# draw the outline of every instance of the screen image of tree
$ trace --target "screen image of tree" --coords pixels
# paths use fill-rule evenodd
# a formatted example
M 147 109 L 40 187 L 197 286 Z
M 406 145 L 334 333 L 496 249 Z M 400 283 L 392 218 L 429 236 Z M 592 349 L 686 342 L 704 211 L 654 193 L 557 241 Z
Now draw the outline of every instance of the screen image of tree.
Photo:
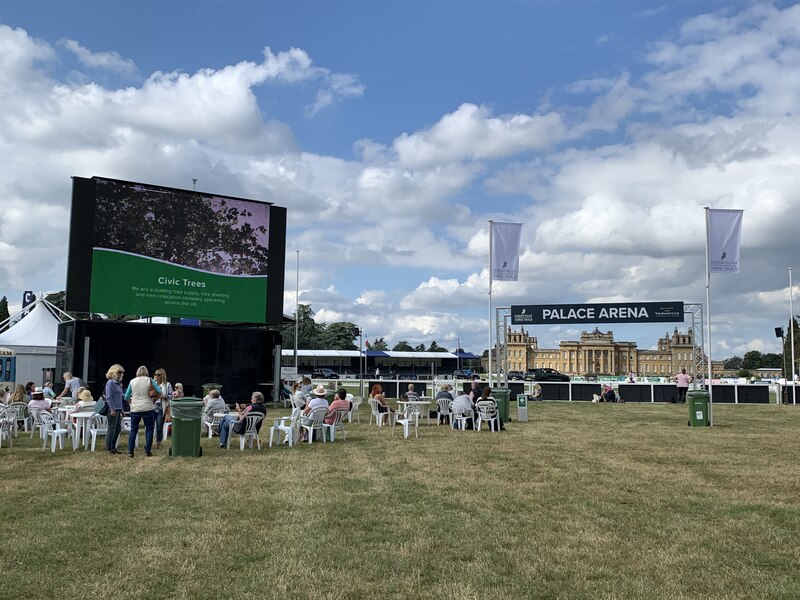
M 175 316 L 243 322 L 264 323 L 266 313 L 269 224 L 270 204 L 98 178 L 92 233 L 92 269 L 90 303 L 91 312 L 121 314 Z

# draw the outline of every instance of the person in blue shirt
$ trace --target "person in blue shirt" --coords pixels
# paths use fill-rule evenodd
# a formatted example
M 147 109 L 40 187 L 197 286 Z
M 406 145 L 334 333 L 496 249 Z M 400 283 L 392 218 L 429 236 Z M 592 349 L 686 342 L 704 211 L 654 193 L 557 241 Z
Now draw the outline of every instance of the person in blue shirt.
M 106 374 L 107 381 L 104 392 L 105 400 L 109 410 L 107 417 L 108 426 L 105 440 L 106 442 L 106 449 L 109 454 L 118 454 L 116 447 L 120 433 L 124 407 L 123 402 L 123 394 L 121 382 L 124 375 L 124 369 L 120 364 L 115 364 L 111 366 Z

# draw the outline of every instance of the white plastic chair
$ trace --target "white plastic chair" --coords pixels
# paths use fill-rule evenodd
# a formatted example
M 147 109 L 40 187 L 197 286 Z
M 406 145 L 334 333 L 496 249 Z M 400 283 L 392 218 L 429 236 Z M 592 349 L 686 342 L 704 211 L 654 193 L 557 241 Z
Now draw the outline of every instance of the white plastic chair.
M 18 423 L 22 422 L 24 430 L 27 434 L 29 424 L 31 420 L 28 408 L 26 404 L 22 402 L 14 402 L 8 405 L 8 408 L 16 410 L 16 422 Z M 15 435 L 17 435 L 17 430 L 15 426 L 14 431 Z
M 329 413 L 334 415 L 334 421 L 331 423 L 322 423 L 326 434 L 330 433 L 330 441 L 334 443 L 335 437 L 335 433 L 337 430 L 341 431 L 342 439 L 346 441 L 346 437 L 344 427 L 344 417 L 349 414 L 349 410 L 345 408 L 339 408 Z
M 274 434 L 278 432 L 278 444 L 282 443 L 280 440 L 280 433 L 283 433 L 284 437 L 283 442 L 287 442 L 290 447 L 293 446 L 297 439 L 298 427 L 298 421 L 301 413 L 301 409 L 296 407 L 293 410 L 291 415 L 273 419 L 274 423 L 270 430 L 269 447 L 271 448 L 273 444 Z
M 31 439 L 38 427 L 40 438 L 45 437 L 44 431 L 44 427 L 41 420 L 40 416 L 42 412 L 47 412 L 42 408 L 33 408 L 29 410 L 32 421 L 31 434 Z
M 131 417 L 127 416 L 122 418 L 121 425 L 121 431 L 126 432 L 130 435 L 131 433 Z M 138 449 L 139 447 L 139 443 L 138 430 L 135 440 L 135 448 Z M 117 447 L 119 446 L 120 440 L 120 436 L 117 439 Z
M 64 436 L 70 433 L 69 430 L 63 427 L 59 427 L 57 422 L 51 414 L 45 411 L 41 411 L 40 417 L 43 427 L 43 432 L 44 436 L 42 450 L 46 448 L 48 436 L 51 440 L 51 453 L 54 453 L 56 448 L 56 440 L 58 440 L 59 448 L 63 451 L 64 443 Z
M 452 399 L 444 398 L 439 398 L 437 401 L 438 410 L 437 411 L 437 425 L 443 424 L 442 423 L 443 418 L 447 418 L 448 424 L 450 421 L 450 405 L 453 401 Z
M 390 412 L 389 412 L 388 408 L 386 412 L 380 412 L 379 407 L 381 406 L 378 400 L 371 397 L 368 401 L 371 410 L 370 425 L 372 422 L 372 418 L 374 417 L 377 426 L 382 427 L 385 417 L 388 424 Z
M 492 401 L 484 400 L 476 403 L 477 413 L 477 422 L 476 429 L 480 431 L 482 422 L 485 421 L 489 423 L 490 431 L 499 431 L 500 427 L 499 422 L 499 417 L 496 404 Z
M 108 426 L 107 417 L 99 414 L 94 414 L 91 419 L 88 426 L 91 437 L 91 451 L 94 452 L 96 447 L 96 440 L 98 435 L 107 435 Z
M 209 439 L 213 437 L 214 431 L 216 429 L 217 436 L 219 433 L 219 425 L 224 417 L 225 416 L 216 416 L 212 413 L 211 415 L 206 415 L 204 419 L 204 425 L 206 426 L 208 433 L 208 437 Z M 215 414 L 222 414 L 220 411 Z
M 240 433 L 235 432 L 233 429 L 234 424 L 231 424 L 228 437 L 226 448 L 229 448 L 232 435 L 235 434 L 239 436 L 240 450 L 244 451 L 246 441 L 249 441 L 249 448 L 253 449 L 253 441 L 255 440 L 257 444 L 257 448 L 260 449 L 260 439 L 258 431 L 258 425 L 264 420 L 265 414 L 258 412 L 249 412 L 245 417 L 245 423 L 243 431 Z
M 14 408 L 0 406 L 0 448 L 2 448 L 2 442 L 3 438 L 8 439 L 9 447 L 13 447 L 13 433 L 17 425 L 17 412 Z
M 418 438 L 418 424 L 420 415 L 422 408 L 420 404 L 407 404 L 406 407 L 405 412 L 396 412 L 392 429 L 392 437 L 394 434 L 394 426 L 399 423 L 403 425 L 405 440 L 409 437 L 411 424 L 413 423 L 416 437 Z
M 323 443 L 325 443 L 324 426 L 323 422 L 327 412 L 327 407 L 318 407 L 311 411 L 307 418 L 310 419 L 310 424 L 304 424 L 301 418 L 300 425 L 303 429 L 305 429 L 308 435 L 308 442 L 310 445 L 313 441 L 313 432 L 316 430 L 322 434 Z
M 451 431 L 457 427 L 462 431 L 466 431 L 466 421 L 468 417 L 466 415 L 462 405 L 451 402 L 449 406 L 450 411 Z
M 355 414 L 355 420 L 360 423 L 360 413 L 359 415 L 360 406 L 363 402 L 363 397 L 359 396 L 350 396 L 349 393 L 347 399 L 352 402 L 352 409 L 348 413 L 348 421 L 352 423 Z

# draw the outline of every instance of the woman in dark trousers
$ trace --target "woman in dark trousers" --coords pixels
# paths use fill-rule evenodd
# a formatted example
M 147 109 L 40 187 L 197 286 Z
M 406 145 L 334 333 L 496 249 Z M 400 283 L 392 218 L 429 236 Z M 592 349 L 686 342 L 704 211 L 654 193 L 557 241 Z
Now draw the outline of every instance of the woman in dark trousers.
M 120 434 L 123 415 L 123 393 L 121 383 L 124 373 L 124 368 L 118 364 L 114 364 L 109 369 L 106 375 L 107 381 L 104 392 L 105 400 L 109 410 L 107 417 L 108 425 L 106 437 L 106 449 L 109 454 L 116 454 L 120 453 L 116 449 L 117 442 Z

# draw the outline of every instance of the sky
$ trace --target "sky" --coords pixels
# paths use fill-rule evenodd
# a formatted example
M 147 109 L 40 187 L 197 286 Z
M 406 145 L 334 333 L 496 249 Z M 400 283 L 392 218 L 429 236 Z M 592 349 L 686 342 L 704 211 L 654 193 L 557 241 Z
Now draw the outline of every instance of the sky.
M 789 269 L 800 254 L 797 214 L 800 200 L 800 6 L 787 2 L 676 0 L 671 2 L 566 0 L 265 2 L 244 0 L 143 0 L 133 3 L 5 0 L 0 11 L 0 292 L 18 309 L 24 289 L 44 293 L 65 289 L 71 176 L 100 176 L 189 189 L 196 178 L 198 191 L 269 201 L 288 209 L 284 312 L 294 313 L 296 296 L 315 311 L 317 322 L 351 321 L 362 328 L 367 339 L 431 344 L 481 353 L 488 345 L 488 220 L 523 223 L 519 282 L 494 282 L 492 306 L 630 301 L 706 302 L 704 207 L 744 209 L 740 273 L 711 276 L 711 358 L 722 359 L 751 350 L 781 352 L 773 328 L 787 325 L 790 312 Z M 598 326 L 648 349 L 676 325 Z M 593 327 L 538 327 L 529 330 L 546 349 Z

